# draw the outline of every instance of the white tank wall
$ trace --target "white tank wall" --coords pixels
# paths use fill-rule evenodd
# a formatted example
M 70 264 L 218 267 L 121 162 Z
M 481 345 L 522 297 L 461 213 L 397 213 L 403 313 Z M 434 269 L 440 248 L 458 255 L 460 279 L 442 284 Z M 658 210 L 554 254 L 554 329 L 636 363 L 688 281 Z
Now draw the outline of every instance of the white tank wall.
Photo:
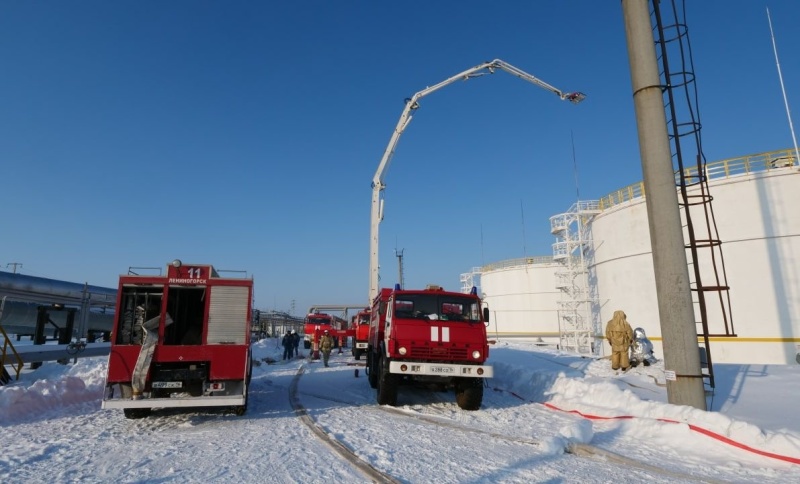
M 800 255 L 800 216 L 796 214 L 800 201 L 800 171 L 787 168 L 711 181 L 710 186 L 719 239 L 723 242 L 722 249 L 730 292 L 732 320 L 737 338 L 711 338 L 712 362 L 793 364 L 800 341 L 800 287 L 798 283 Z M 592 268 L 596 273 L 602 321 L 609 321 L 615 309 L 624 309 L 632 326 L 644 328 L 656 347 L 657 356 L 663 356 L 646 206 L 642 198 L 609 209 L 594 218 L 591 226 L 594 245 L 594 264 Z M 718 293 L 708 291 L 706 305 L 709 311 L 709 333 L 714 334 L 725 332 L 719 309 Z M 699 249 L 703 285 L 716 285 L 709 263 L 710 249 Z M 692 214 L 697 239 L 707 238 L 701 207 L 693 207 Z
M 481 272 L 481 288 L 484 300 L 490 310 L 490 323 L 488 330 L 490 336 L 509 336 L 542 339 L 543 341 L 557 343 L 559 333 L 557 305 L 561 293 L 556 289 L 555 272 L 559 265 L 555 263 L 543 264 L 527 264 L 522 260 L 522 264 L 515 266 Z
M 711 337 L 712 362 L 717 363 L 769 364 L 792 364 L 800 350 L 800 203 L 800 172 L 794 167 L 713 179 L 709 182 L 718 234 L 721 241 L 729 292 L 708 292 L 706 305 L 709 316 L 709 333 L 716 334 L 725 332 L 718 296 L 730 296 L 732 321 L 737 338 Z M 657 357 L 663 358 L 660 326 L 645 199 L 638 198 L 606 210 L 594 218 L 590 225 L 593 242 L 593 255 L 589 268 L 596 278 L 600 317 L 603 327 L 617 308 L 625 311 L 633 327 L 642 327 L 653 342 Z M 560 265 L 553 263 L 521 264 L 511 267 L 503 263 L 486 266 L 481 274 L 481 287 L 492 314 L 489 334 L 540 338 L 549 343 L 557 344 L 559 328 L 557 301 L 562 297 L 556 286 L 555 272 Z M 708 262 L 711 250 L 700 248 L 702 283 L 707 286 L 716 284 Z M 691 209 L 697 239 L 710 239 L 705 230 L 705 219 L 699 206 Z M 600 354 L 609 354 L 608 343 L 603 343 Z M 690 266 L 690 279 L 694 280 L 693 271 Z

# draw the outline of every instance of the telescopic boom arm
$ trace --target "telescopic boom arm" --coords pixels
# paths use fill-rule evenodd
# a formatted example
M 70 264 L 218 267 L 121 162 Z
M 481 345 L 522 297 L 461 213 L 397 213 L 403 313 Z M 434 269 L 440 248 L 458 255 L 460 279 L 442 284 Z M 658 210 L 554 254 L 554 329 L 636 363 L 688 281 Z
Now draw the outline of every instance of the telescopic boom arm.
M 556 94 L 562 100 L 567 100 L 576 104 L 582 101 L 586 96 L 581 92 L 564 92 L 530 74 L 498 59 L 491 61 L 480 64 L 455 75 L 433 86 L 428 87 L 418 92 L 405 100 L 405 107 L 391 137 L 372 181 L 371 230 L 370 253 L 370 282 L 368 303 L 370 304 L 378 293 L 379 275 L 378 257 L 379 235 L 379 225 L 383 217 L 383 202 L 381 194 L 385 188 L 384 179 L 393 155 L 400 137 L 412 119 L 414 111 L 420 107 L 418 100 L 442 88 L 459 80 L 467 80 L 487 74 L 493 74 L 497 69 L 502 70 Z

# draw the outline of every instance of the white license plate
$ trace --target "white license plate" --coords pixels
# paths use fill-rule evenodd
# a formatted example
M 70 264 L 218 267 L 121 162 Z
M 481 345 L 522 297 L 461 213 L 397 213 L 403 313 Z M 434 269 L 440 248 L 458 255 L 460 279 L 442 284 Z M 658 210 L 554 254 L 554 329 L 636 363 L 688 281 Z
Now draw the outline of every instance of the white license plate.
M 151 387 L 153 388 L 157 388 L 161 389 L 166 388 L 182 388 L 182 382 L 180 381 L 168 381 L 164 382 L 152 382 Z
M 454 373 L 454 369 L 450 367 L 436 366 L 431 366 L 429 370 L 433 373 Z

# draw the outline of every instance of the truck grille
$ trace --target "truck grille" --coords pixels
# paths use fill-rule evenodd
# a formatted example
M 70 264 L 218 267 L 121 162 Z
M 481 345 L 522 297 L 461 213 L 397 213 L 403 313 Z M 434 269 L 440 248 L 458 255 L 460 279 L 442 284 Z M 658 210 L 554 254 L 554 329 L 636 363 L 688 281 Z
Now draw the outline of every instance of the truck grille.
M 468 349 L 464 348 L 444 347 L 415 347 L 411 346 L 411 358 L 421 359 L 444 360 L 467 360 Z

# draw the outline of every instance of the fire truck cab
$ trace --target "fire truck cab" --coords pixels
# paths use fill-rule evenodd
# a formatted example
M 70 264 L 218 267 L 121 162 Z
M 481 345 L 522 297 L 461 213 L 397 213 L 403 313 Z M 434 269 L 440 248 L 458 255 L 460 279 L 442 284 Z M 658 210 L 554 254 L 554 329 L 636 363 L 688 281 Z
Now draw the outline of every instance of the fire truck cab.
M 354 342 L 352 350 L 352 353 L 355 360 L 360 360 L 361 355 L 366 352 L 368 345 L 370 322 L 370 308 L 366 308 L 363 310 L 358 312 L 353 318 L 352 325 L 352 329 L 354 333 Z
M 370 329 L 367 353 L 367 372 L 370 385 L 377 390 L 377 403 L 396 406 L 398 387 L 416 382 L 437 384 L 455 391 L 457 405 L 466 410 L 478 410 L 482 403 L 484 379 L 493 377 L 493 367 L 485 364 L 489 352 L 486 331 L 489 316 L 488 307 L 484 309 L 474 287 L 470 294 L 444 291 L 440 286 L 429 286 L 423 290 L 382 289 L 374 300 L 370 317 Z
M 304 324 L 304 349 L 311 349 L 315 340 L 314 333 L 332 329 L 332 318 L 330 315 L 323 313 L 310 313 L 305 317 Z
M 122 408 L 127 418 L 147 417 L 152 408 L 230 406 L 239 416 L 246 411 L 249 381 L 251 374 L 250 324 L 253 279 L 220 277 L 212 265 L 184 264 L 178 259 L 167 265 L 167 276 L 153 276 L 130 274 L 120 276 L 106 381 L 106 388 L 102 408 Z

